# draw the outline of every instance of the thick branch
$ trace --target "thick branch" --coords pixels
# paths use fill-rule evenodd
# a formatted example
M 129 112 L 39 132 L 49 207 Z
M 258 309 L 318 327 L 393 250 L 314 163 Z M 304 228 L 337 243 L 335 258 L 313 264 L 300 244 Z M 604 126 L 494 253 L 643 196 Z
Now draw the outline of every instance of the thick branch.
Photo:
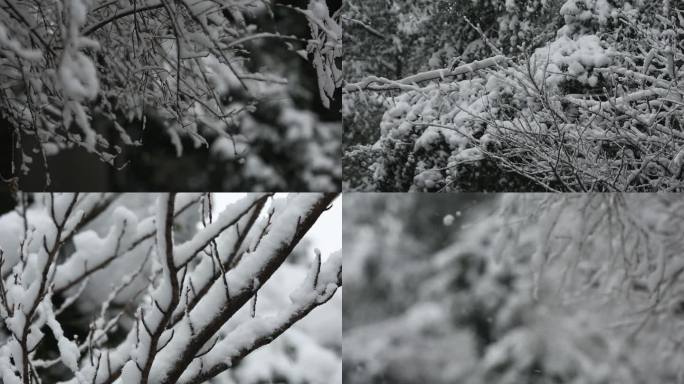
M 46 260 L 40 273 L 40 280 L 38 289 L 28 310 L 25 314 L 25 322 L 19 342 L 21 346 L 23 368 L 22 377 L 24 384 L 31 384 L 28 339 L 34 315 L 36 312 L 40 303 L 46 294 L 50 278 L 48 275 L 51 268 L 56 259 L 57 254 L 60 248 L 63 243 L 61 238 L 66 224 L 76 204 L 79 194 L 75 193 L 60 222 L 55 215 L 54 200 L 54 195 L 50 196 L 51 211 L 51 215 L 56 227 L 56 232 L 53 243 L 48 250 L 45 237 L 43 239 L 43 244 Z
M 217 314 L 207 321 L 204 326 L 197 330 L 193 338 L 183 348 L 181 353 L 174 355 L 175 359 L 169 364 L 171 371 L 166 373 L 166 377 L 161 384 L 167 384 L 176 383 L 184 371 L 202 348 L 240 308 L 244 306 L 254 294 L 253 289 L 242 289 L 231 296 L 230 301 L 224 301 Z M 320 196 L 307 212 L 300 214 L 297 227 L 289 239 L 279 244 L 270 254 L 268 259 L 254 278 L 263 284 L 268 280 L 275 271 L 279 268 L 302 238 L 335 198 L 337 194 L 326 194 Z
M 398 80 L 392 80 L 380 77 L 370 76 L 358 82 L 345 85 L 344 92 L 348 93 L 366 90 L 379 91 L 396 90 L 410 88 L 419 83 L 451 77 L 474 72 L 494 66 L 506 64 L 511 60 L 504 56 L 499 55 L 493 57 L 463 65 L 452 69 L 440 69 L 432 70 L 420 73 Z
M 336 290 L 328 293 L 322 301 L 311 301 L 304 306 L 292 311 L 289 315 L 282 319 L 272 328 L 262 330 L 262 332 L 253 342 L 244 344 L 228 355 L 221 357 L 221 361 L 201 371 L 194 377 L 187 380 L 182 380 L 178 383 L 187 384 L 199 384 L 208 382 L 212 378 L 234 366 L 256 349 L 271 342 L 281 335 L 293 325 L 311 312 L 315 308 L 328 302 L 334 295 Z M 225 341 L 230 341 L 230 335 L 228 335 Z M 252 321 L 258 321 L 263 319 L 257 319 Z M 239 329 L 234 332 L 239 332 Z
M 147 356 L 142 373 L 141 384 L 147 384 L 151 368 L 158 351 L 157 347 L 160 338 L 164 332 L 168 323 L 171 319 L 174 310 L 178 305 L 180 300 L 178 276 L 178 271 L 174 261 L 173 248 L 173 230 L 175 198 L 175 193 L 170 193 L 166 203 L 165 221 L 163 225 L 163 235 L 158 233 L 158 242 L 164 242 L 164 255 L 158 255 L 164 258 L 168 275 L 166 276 L 168 288 L 171 292 L 171 300 L 163 311 L 161 319 L 157 325 L 154 333 L 150 335 L 150 342 L 148 347 Z M 144 324 L 144 316 L 141 316 L 141 320 Z

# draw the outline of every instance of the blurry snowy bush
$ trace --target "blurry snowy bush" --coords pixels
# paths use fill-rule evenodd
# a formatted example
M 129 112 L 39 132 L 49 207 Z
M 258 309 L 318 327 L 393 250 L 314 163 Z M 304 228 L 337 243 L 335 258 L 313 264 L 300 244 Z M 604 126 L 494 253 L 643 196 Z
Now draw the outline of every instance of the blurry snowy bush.
M 381 138 L 345 144 L 345 156 L 360 157 L 363 151 L 375 160 L 362 174 L 345 175 L 345 187 L 352 189 L 446 191 L 645 191 L 682 189 L 684 174 L 684 141 L 681 80 L 684 74 L 683 11 L 676 1 L 545 0 L 485 0 L 456 2 L 432 2 L 424 7 L 397 1 L 385 11 L 404 23 L 384 25 L 382 11 L 363 15 L 363 6 L 353 7 L 345 20 L 350 23 L 348 48 L 350 81 L 345 85 L 343 100 L 349 110 L 369 109 L 362 94 L 383 92 L 389 106 L 380 110 L 374 107 L 373 129 Z M 366 123 L 351 119 L 345 122 L 345 139 L 353 132 L 369 130 Z M 357 55 L 372 43 L 381 56 L 369 60 Z
M 294 263 L 288 256 L 333 200 L 335 195 L 305 194 L 274 198 L 271 194 L 251 194 L 217 211 L 209 194 L 150 195 L 144 194 L 54 194 L 20 195 L 22 201 L 15 210 L 0 216 L 0 321 L 0 376 L 2 383 L 200 383 L 253 384 L 271 382 L 294 384 L 341 383 L 341 296 L 334 294 L 341 285 L 341 255 L 337 252 L 324 259 L 317 249 L 312 257 L 297 258 L 312 266 Z M 321 304 L 323 309 L 309 313 Z
M 488 383 L 630 384 L 657 382 L 676 382 L 684 377 L 684 370 L 679 363 L 684 356 L 681 336 L 684 325 L 682 302 L 684 263 L 684 244 L 678 234 L 684 227 L 684 221 L 678 213 L 684 206 L 684 200 L 676 196 L 634 195 L 548 195 L 528 194 L 501 196 L 498 209 L 464 218 L 452 244 L 426 258 L 421 266 L 412 268 L 418 298 L 400 315 L 387 314 L 383 320 L 345 330 L 344 353 L 344 382 L 355 383 L 381 382 L 406 383 L 414 382 L 483 384 Z M 379 259 L 403 258 L 403 254 L 389 253 Z M 353 261 L 358 255 L 350 253 L 345 258 Z M 431 227 L 438 228 L 444 224 L 436 220 Z M 344 310 L 346 322 L 352 308 Z
M 439 195 L 426 199 L 419 195 L 351 194 L 343 198 L 343 214 L 345 222 L 343 233 L 344 252 L 352 256 L 345 260 L 345 277 L 347 288 L 345 300 L 349 305 L 343 308 L 345 315 L 344 327 L 354 327 L 390 314 L 398 314 L 404 311 L 417 299 L 415 287 L 423 278 L 421 271 L 425 260 L 455 239 L 454 227 L 446 226 L 435 227 L 434 222 L 442 222 L 446 214 L 452 214 L 452 226 L 458 227 L 463 217 L 460 212 L 478 206 L 492 197 L 484 195 L 466 194 L 453 195 L 449 194 Z
M 335 10 L 329 10 L 324 0 L 310 0 L 305 8 L 259 0 L 242 0 L 225 3 L 202 0 L 117 1 L 91 0 L 48 1 L 7 0 L 0 7 L 0 113 L 13 133 L 15 176 L 27 173 L 39 163 L 49 173 L 49 157 L 69 148 L 79 147 L 116 168 L 126 163 L 125 149 L 143 145 L 142 138 L 149 120 L 154 120 L 180 157 L 187 150 L 202 147 L 211 148 L 222 162 L 234 161 L 244 165 L 247 173 L 272 173 L 272 166 L 252 144 L 267 134 L 275 147 L 282 141 L 307 148 L 289 155 L 300 166 L 307 166 L 301 171 L 325 175 L 304 181 L 310 189 L 334 183 L 336 169 L 328 164 L 340 156 L 323 145 L 336 127 L 319 122 L 316 114 L 297 105 L 292 96 L 309 82 L 317 83 L 321 102 L 328 107 L 341 81 L 341 30 Z M 271 62 L 260 53 L 264 40 L 274 40 L 310 62 L 315 78 L 302 80 L 297 70 L 282 68 L 283 64 Z M 274 27 L 274 6 L 309 22 L 310 36 L 282 35 Z M 252 122 L 256 111 L 268 115 L 271 122 L 264 127 Z M 292 119 L 293 114 L 307 115 L 302 119 Z M 282 182 L 272 181 L 272 185 L 283 186 Z

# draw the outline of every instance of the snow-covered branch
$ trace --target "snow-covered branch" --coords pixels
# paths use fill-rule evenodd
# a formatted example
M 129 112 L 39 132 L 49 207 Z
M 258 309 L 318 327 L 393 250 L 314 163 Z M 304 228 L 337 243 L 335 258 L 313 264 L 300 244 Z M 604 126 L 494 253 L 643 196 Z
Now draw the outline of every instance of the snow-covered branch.
M 298 289 L 291 296 L 292 304 L 275 315 L 251 319 L 241 324 L 213 345 L 205 355 L 196 360 L 181 377 L 179 382 L 186 384 L 199 384 L 232 367 L 248 354 L 254 350 L 272 341 L 315 308 L 331 299 L 337 290 L 342 284 L 342 258 L 339 252 L 330 256 L 321 267 L 320 254 L 315 259 L 307 277 Z
M 503 55 L 498 55 L 486 59 L 474 61 L 470 63 L 451 68 L 446 68 L 431 70 L 419 73 L 397 80 L 391 80 L 384 78 L 373 76 L 369 76 L 358 82 L 344 85 L 344 90 L 346 93 L 366 90 L 375 91 L 400 90 L 416 90 L 415 85 L 429 81 L 440 80 L 444 80 L 447 78 L 475 72 L 492 67 L 505 65 L 511 60 Z
M 71 0 L 67 1 L 1 0 L 0 5 L 0 55 L 2 59 L 0 109 L 4 124 L 9 125 L 17 154 L 11 159 L 14 164 L 12 177 L 27 175 L 39 159 L 46 168 L 46 188 L 50 183 L 48 159 L 67 149 L 77 147 L 116 168 L 124 167 L 129 148 L 143 145 L 138 125 L 144 130 L 148 120 L 157 122 L 179 157 L 186 147 L 209 147 L 217 137 L 229 142 L 235 153 L 232 157 L 244 156 L 246 141 L 236 139 L 236 130 L 254 110 L 258 100 L 279 97 L 285 93 L 287 81 L 277 69 L 278 75 L 261 72 L 270 69 L 258 64 L 252 69 L 249 60 L 260 61 L 256 40 L 265 38 L 282 40 L 297 58 L 297 49 L 317 72 L 321 100 L 327 107 L 341 83 L 341 29 L 337 22 L 339 16 L 329 10 L 324 1 L 312 0 L 308 9 L 293 8 L 310 22 L 311 36 L 291 36 L 259 31 L 260 16 L 274 15 L 271 1 L 243 0 L 227 3 L 206 0 L 158 1 Z M 294 48 L 297 42 L 304 49 Z
M 224 281 L 215 281 L 205 296 L 185 318 L 175 326 L 176 335 L 162 352 L 153 369 L 153 373 L 160 383 L 175 383 L 181 376 L 186 368 L 229 319 L 253 297 L 260 286 L 267 281 L 292 251 L 294 247 L 333 200 L 335 195 L 304 194 L 289 198 L 285 207 L 277 207 L 270 230 L 263 236 L 255 250 L 244 256 L 238 264 L 226 273 Z
M 681 12 L 670 6 L 670 2 L 618 3 L 599 0 L 525 1 L 474 1 L 459 8 L 443 0 L 417 7 L 401 0 L 391 9 L 378 5 L 356 5 L 354 12 L 386 35 L 395 44 L 378 40 L 366 31 L 352 28 L 360 36 L 349 36 L 359 56 L 348 64 L 359 80 L 344 86 L 345 116 L 350 137 L 363 138 L 362 142 L 348 143 L 346 180 L 353 188 L 392 191 L 561 191 L 565 192 L 620 191 L 678 191 L 684 189 L 683 73 L 684 53 Z M 398 79 L 405 73 L 417 73 L 396 81 L 366 71 L 370 68 L 384 68 L 381 59 L 390 60 L 388 52 L 396 54 Z M 397 32 L 383 19 L 388 16 L 412 22 Z M 380 56 L 360 54 L 369 47 Z M 373 10 L 376 14 L 364 14 L 363 9 Z
M 341 254 L 333 254 L 322 264 L 318 250 L 310 271 L 300 289 L 293 292 L 291 304 L 280 308 L 277 317 L 262 316 L 257 310 L 258 293 L 286 260 L 294 248 L 336 197 L 332 194 L 291 194 L 284 198 L 266 194 L 251 194 L 228 205 L 215 217 L 212 194 L 114 195 L 84 194 L 36 195 L 25 207 L 0 217 L 0 268 L 6 276 L 0 282 L 0 312 L 4 329 L 0 329 L 0 362 L 3 383 L 39 384 L 58 372 L 64 383 L 169 383 L 178 381 L 203 382 L 230 368 L 258 347 L 269 343 L 314 309 L 331 299 L 341 283 Z M 81 310 L 86 314 L 81 320 L 86 332 L 79 337 L 63 320 Z M 51 342 L 43 336 L 44 327 L 50 330 L 57 343 L 54 350 L 58 357 L 41 355 Z M 245 320 L 234 315 L 251 301 L 248 309 L 254 316 Z M 254 339 L 250 343 L 236 327 L 253 330 Z

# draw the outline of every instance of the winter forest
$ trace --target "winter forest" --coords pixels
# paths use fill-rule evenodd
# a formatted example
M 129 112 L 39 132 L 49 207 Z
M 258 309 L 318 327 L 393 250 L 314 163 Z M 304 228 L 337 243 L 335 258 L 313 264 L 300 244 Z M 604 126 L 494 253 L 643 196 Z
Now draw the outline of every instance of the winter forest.
M 422 383 L 445 384 L 619 384 L 682 383 L 684 379 L 684 332 L 684 269 L 682 231 L 684 227 L 684 199 L 676 195 L 597 194 L 435 194 L 345 194 L 343 240 L 345 292 L 343 310 L 344 384 L 403 384 Z
M 341 232 L 340 223 L 329 217 L 339 203 L 334 194 L 132 194 L 21 194 L 18 201 L 4 200 L 0 224 L 0 384 L 150 383 L 283 384 L 341 384 L 341 313 L 342 255 L 329 238 Z M 321 220 L 335 228 L 320 230 Z
M 91 191 L 229 190 L 234 191 L 338 191 L 341 178 L 341 133 L 340 98 L 342 47 L 339 20 L 341 1 L 307 0 L 0 0 L 0 121 L 3 182 L 24 190 Z
M 684 184 L 683 80 L 684 76 L 684 8 L 679 0 L 388 0 L 364 1 L 348 0 L 343 13 L 346 82 L 343 88 L 343 188 L 350 191 L 540 191 L 557 192 L 682 191 Z

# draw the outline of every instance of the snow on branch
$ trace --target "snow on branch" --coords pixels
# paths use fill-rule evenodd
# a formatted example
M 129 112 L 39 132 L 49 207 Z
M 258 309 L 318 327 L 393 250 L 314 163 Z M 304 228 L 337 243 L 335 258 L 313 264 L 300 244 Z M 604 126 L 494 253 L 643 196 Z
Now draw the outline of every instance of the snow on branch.
M 191 240 L 178 246 L 175 251 L 175 264 L 180 265 L 185 264 L 200 251 L 205 248 L 208 244 L 227 228 L 234 225 L 255 206 L 259 205 L 263 205 L 264 201 L 273 194 L 250 194 L 250 195 L 231 205 L 224 210 L 215 221 L 206 227 L 201 231 Z
M 341 285 L 342 263 L 341 253 L 337 252 L 329 257 L 323 265 L 320 264 L 320 252 L 315 260 L 306 279 L 297 290 L 291 294 L 292 304 L 275 315 L 267 316 L 251 319 L 241 324 L 219 341 L 215 343 L 208 353 L 196 360 L 193 364 L 181 377 L 179 382 L 186 384 L 196 384 L 201 383 L 232 367 L 248 354 L 258 348 L 270 342 L 315 308 L 331 299 Z
M 330 300 L 341 285 L 341 254 L 335 253 L 322 264 L 318 250 L 301 288 L 291 293 L 291 303 L 280 308 L 275 316 L 261 315 L 256 308 L 257 293 L 286 260 L 294 248 L 335 198 L 335 194 L 291 194 L 282 199 L 271 194 L 253 194 L 229 204 L 216 218 L 212 212 L 213 196 L 209 194 L 173 194 L 66 194 L 22 196 L 22 204 L 14 211 L 0 217 L 0 269 L 4 273 L 0 283 L 0 313 L 2 317 L 0 352 L 0 372 L 3 383 L 35 384 L 52 382 L 55 372 L 66 383 L 150 383 L 203 382 L 230 368 L 258 347 L 269 343 L 314 309 Z M 65 320 L 79 312 L 87 332 L 79 336 Z M 234 317 L 239 310 L 250 306 L 254 316 L 246 320 Z M 58 357 L 45 358 L 35 351 L 51 348 Z M 55 347 L 43 334 L 47 328 L 54 335 Z
M 437 69 L 419 73 L 397 80 L 390 80 L 385 78 L 373 76 L 369 76 L 358 82 L 344 85 L 344 91 L 348 93 L 365 90 L 377 91 L 398 90 L 415 90 L 414 85 L 428 81 L 439 80 L 468 73 L 472 73 L 484 69 L 504 65 L 511 60 L 503 55 L 498 55 L 485 59 L 476 61 L 450 69 Z
M 223 326 L 227 321 L 255 295 L 259 285 L 263 285 L 284 261 L 304 235 L 333 200 L 335 195 L 325 194 L 301 194 L 289 197 L 285 206 L 278 206 L 274 215 L 270 230 L 264 234 L 255 250 L 242 257 L 240 262 L 226 273 L 224 281 L 215 281 L 205 296 L 186 317 L 175 326 L 176 336 L 170 342 L 167 348 L 162 351 L 153 368 L 153 373 L 160 383 L 172 383 L 178 380 L 187 365 L 195 359 L 202 349 Z
M 342 55 L 342 28 L 339 22 L 339 14 L 331 15 L 326 2 L 322 0 L 311 0 L 306 11 L 302 12 L 307 16 L 314 39 L 310 41 L 307 47 L 307 51 L 312 57 L 312 62 L 317 73 L 319 92 L 323 104 L 326 108 L 330 108 L 330 102 L 333 98 L 336 89 L 338 89 L 342 82 L 342 71 L 341 67 Z
M 500 6 L 484 11 L 486 1 L 474 1 L 470 8 L 452 7 L 446 0 L 428 4 L 421 10 L 420 23 L 395 31 L 394 24 L 416 18 L 412 4 L 402 2 L 389 14 L 372 5 L 354 5 L 353 13 L 384 33 L 394 44 L 381 41 L 360 28 L 352 28 L 349 69 L 360 81 L 344 85 L 345 118 L 351 130 L 345 164 L 363 163 L 359 167 L 346 166 L 345 184 L 354 189 L 386 191 L 495 191 L 630 192 L 681 191 L 684 187 L 684 134 L 682 128 L 683 73 L 682 17 L 667 1 L 635 3 L 580 0 L 517 2 L 500 0 Z M 416 73 L 397 81 L 381 77 L 388 73 Z M 452 68 L 449 63 L 472 62 Z M 478 23 L 490 24 L 482 29 Z
M 216 135 L 232 142 L 234 133 L 228 129 L 239 125 L 260 98 L 285 92 L 286 79 L 250 69 L 248 59 L 258 60 L 250 45 L 254 39 L 279 39 L 288 44 L 292 41 L 307 44 L 303 56 L 317 72 L 321 100 L 327 107 L 341 81 L 341 28 L 338 23 L 339 15 L 330 13 L 324 1 L 312 0 L 307 9 L 294 8 L 310 22 L 311 36 L 306 38 L 260 32 L 252 22 L 260 16 L 273 14 L 271 1 L 243 0 L 226 3 L 202 0 L 192 1 L 147 0 L 139 1 L 80 0 L 58 1 L 2 0 L 0 6 L 0 53 L 3 68 L 0 72 L 0 113 L 12 128 L 14 144 L 22 152 L 13 159 L 18 163 L 12 171 L 28 173 L 37 156 L 46 166 L 50 157 L 68 148 L 77 147 L 94 154 L 101 160 L 118 168 L 126 164 L 121 158 L 125 147 L 143 145 L 132 125 L 153 117 L 161 122 L 179 156 L 184 152 L 183 137 L 195 147 L 206 146 Z M 37 141 L 36 151 L 29 151 L 21 145 L 22 139 L 30 136 Z M 115 127 L 109 136 L 94 120 L 106 121 Z M 242 52 L 247 52 L 254 57 L 245 58 Z M 235 103 L 224 102 L 229 96 Z

